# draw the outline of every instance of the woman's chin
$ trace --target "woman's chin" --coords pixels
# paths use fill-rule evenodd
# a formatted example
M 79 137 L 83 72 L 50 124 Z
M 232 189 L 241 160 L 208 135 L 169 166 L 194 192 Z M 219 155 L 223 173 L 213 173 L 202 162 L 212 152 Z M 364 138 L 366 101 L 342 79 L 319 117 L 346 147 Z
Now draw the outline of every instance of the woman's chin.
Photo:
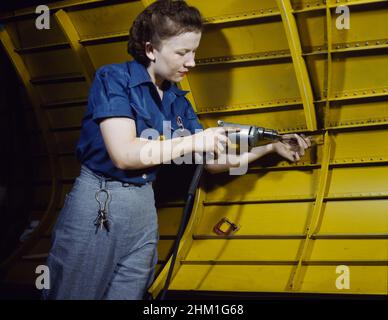
M 174 83 L 178 82 L 183 81 L 181 80 L 185 77 L 183 76 L 175 76 L 173 77 L 169 78 L 171 79 L 167 79 L 172 82 L 176 82 Z

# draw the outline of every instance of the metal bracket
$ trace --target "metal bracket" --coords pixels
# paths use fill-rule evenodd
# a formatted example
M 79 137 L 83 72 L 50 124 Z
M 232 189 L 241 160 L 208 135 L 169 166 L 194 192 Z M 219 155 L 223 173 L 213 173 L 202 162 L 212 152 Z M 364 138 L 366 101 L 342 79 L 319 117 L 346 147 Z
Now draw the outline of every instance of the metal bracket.
M 219 235 L 228 236 L 234 233 L 238 230 L 239 230 L 240 226 L 235 224 L 225 217 L 224 217 L 213 227 L 213 231 L 217 234 Z M 229 225 L 228 229 L 225 231 L 221 230 L 221 228 L 225 223 Z

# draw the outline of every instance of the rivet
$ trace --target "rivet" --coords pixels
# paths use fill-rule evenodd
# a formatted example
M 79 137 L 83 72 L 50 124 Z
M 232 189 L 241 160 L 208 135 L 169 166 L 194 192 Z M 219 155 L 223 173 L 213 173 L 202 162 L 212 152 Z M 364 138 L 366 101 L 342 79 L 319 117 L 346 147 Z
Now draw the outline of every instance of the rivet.
M 359 47 L 359 43 L 358 44 L 357 42 L 356 47 Z
M 376 45 L 379 45 L 380 43 L 380 41 L 376 41 Z
M 349 48 L 351 46 L 348 44 L 346 44 L 346 48 Z
M 368 40 L 366 43 L 365 41 L 365 45 L 368 46 L 369 44 Z
M 338 45 L 337 44 L 336 49 L 339 49 L 341 47 Z

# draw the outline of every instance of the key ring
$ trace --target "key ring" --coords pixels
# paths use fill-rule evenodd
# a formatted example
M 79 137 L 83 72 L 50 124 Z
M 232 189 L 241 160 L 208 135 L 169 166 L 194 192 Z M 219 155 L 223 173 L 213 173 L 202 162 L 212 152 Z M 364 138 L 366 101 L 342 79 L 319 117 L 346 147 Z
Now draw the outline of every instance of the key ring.
M 109 190 L 105 189 L 106 188 L 101 188 L 96 192 L 95 197 L 98 203 L 99 203 L 100 209 L 102 211 L 106 211 L 107 203 L 110 202 L 111 197 L 110 194 Z M 99 194 L 102 193 L 102 192 L 106 194 L 106 199 L 104 201 L 100 201 L 99 198 Z

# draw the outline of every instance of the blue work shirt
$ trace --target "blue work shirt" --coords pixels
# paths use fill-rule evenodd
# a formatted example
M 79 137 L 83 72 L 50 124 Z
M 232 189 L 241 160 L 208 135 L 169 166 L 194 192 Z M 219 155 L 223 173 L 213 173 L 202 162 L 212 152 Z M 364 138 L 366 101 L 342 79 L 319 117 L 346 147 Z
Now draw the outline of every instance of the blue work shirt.
M 153 128 L 162 136 L 169 139 L 174 131 L 180 128 L 186 129 L 191 133 L 203 128 L 189 101 L 185 97 L 186 91 L 180 90 L 174 83 L 167 82 L 162 101 L 155 87 L 145 66 L 134 60 L 126 63 L 106 65 L 97 70 L 93 83 L 90 90 L 87 109 L 82 121 L 81 135 L 76 148 L 76 154 L 79 161 L 93 171 L 98 174 L 124 182 L 135 184 L 143 184 L 155 180 L 159 165 L 137 170 L 122 170 L 116 167 L 111 160 L 104 143 L 99 124 L 104 118 L 119 117 L 126 117 L 134 119 L 138 138 L 145 129 Z M 166 124 L 163 132 L 163 121 L 171 121 L 170 136 L 166 135 Z

